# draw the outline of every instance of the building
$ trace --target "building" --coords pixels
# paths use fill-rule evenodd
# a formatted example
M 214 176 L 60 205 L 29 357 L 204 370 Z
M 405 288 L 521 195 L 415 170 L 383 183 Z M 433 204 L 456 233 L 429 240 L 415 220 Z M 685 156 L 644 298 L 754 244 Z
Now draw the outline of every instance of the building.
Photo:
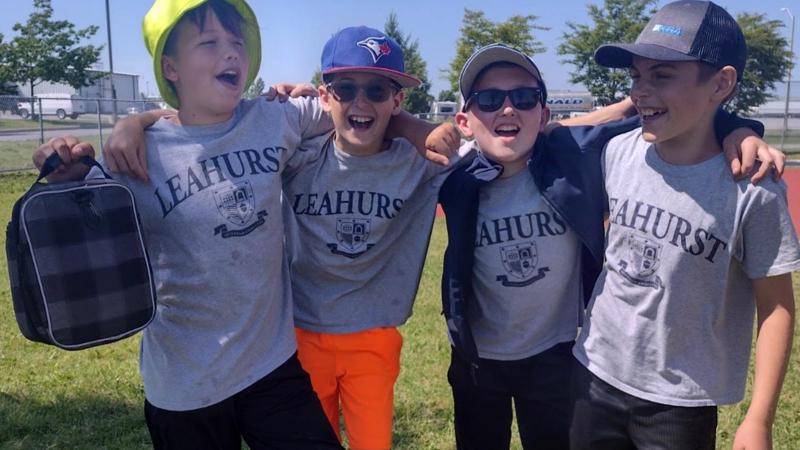
M 100 76 L 90 85 L 76 89 L 67 84 L 44 81 L 34 87 L 34 96 L 41 94 L 63 94 L 71 96 L 76 110 L 83 114 L 90 113 L 98 113 L 98 105 L 102 114 L 111 114 L 113 106 L 112 96 L 111 79 L 108 72 L 93 69 L 86 71 Z M 113 75 L 114 85 L 116 92 L 116 112 L 123 115 L 130 107 L 141 108 L 143 99 L 139 87 L 139 75 L 116 72 Z M 30 85 L 26 83 L 18 86 L 23 96 L 30 96 Z M 99 103 L 97 99 L 102 99 Z

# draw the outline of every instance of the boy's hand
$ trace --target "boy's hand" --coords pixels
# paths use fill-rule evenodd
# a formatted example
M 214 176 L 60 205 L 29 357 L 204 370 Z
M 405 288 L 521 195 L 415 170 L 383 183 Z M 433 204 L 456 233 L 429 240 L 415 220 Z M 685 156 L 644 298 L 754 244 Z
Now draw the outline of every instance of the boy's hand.
M 772 450 L 772 442 L 771 429 L 765 424 L 746 419 L 741 424 L 736 432 L 733 443 L 732 450 Z
M 131 116 L 119 120 L 114 127 L 110 136 L 104 146 L 102 151 L 105 164 L 112 172 L 127 175 L 144 181 L 148 181 L 147 166 L 147 155 L 145 146 L 144 131 L 145 126 L 138 116 Z
M 772 168 L 773 179 L 778 180 L 782 177 L 785 166 L 785 154 L 770 146 L 754 132 L 748 128 L 739 128 L 730 133 L 723 141 L 723 149 L 734 176 L 738 179 L 744 178 L 752 172 L 757 160 L 761 161 L 761 165 L 751 179 L 752 183 L 758 183 Z
M 276 99 L 281 103 L 287 102 L 288 98 L 307 97 L 314 97 L 318 96 L 318 91 L 314 86 L 308 83 L 293 84 L 289 83 L 280 83 L 269 87 L 267 92 L 263 95 L 267 101 L 272 101 Z
M 439 164 L 446 165 L 449 163 L 449 157 L 458 151 L 461 140 L 461 136 L 457 128 L 450 122 L 444 122 L 431 131 L 428 135 L 425 141 L 425 153 L 421 154 L 427 159 Z
M 56 182 L 80 180 L 84 178 L 91 167 L 79 162 L 79 159 L 84 156 L 88 156 L 94 158 L 95 152 L 91 144 L 79 141 L 74 136 L 68 135 L 65 136 L 51 139 L 46 143 L 40 146 L 33 154 L 32 159 L 34 164 L 37 169 L 41 169 L 44 162 L 53 152 L 58 153 L 63 164 L 49 175 L 47 177 L 48 182 Z

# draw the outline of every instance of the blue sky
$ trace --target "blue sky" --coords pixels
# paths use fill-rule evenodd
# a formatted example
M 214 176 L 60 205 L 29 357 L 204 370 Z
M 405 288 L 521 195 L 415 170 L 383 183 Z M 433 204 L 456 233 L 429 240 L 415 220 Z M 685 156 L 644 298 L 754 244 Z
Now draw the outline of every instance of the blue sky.
M 283 81 L 308 81 L 318 65 L 321 49 L 327 39 L 340 28 L 361 24 L 382 29 L 388 14 L 393 11 L 397 14 L 401 29 L 419 41 L 421 54 L 428 64 L 428 75 L 434 85 L 431 91 L 434 95 L 449 86 L 440 74 L 440 69 L 446 68 L 454 56 L 464 8 L 483 10 L 489 19 L 500 22 L 515 14 L 539 16 L 538 24 L 550 27 L 549 31 L 536 32 L 536 36 L 547 48 L 546 53 L 534 57 L 551 89 L 583 89 L 568 82 L 571 66 L 562 62 L 563 58 L 556 54 L 556 47 L 561 41 L 566 22 L 589 23 L 586 13 L 586 3 L 602 4 L 600 0 L 590 2 L 567 0 L 556 1 L 518 0 L 468 0 L 462 1 L 412 0 L 400 1 L 310 0 L 280 1 L 250 0 L 261 27 L 263 56 L 260 75 L 268 84 Z M 140 74 L 140 90 L 155 94 L 157 90 L 153 81 L 151 61 L 143 43 L 140 29 L 141 21 L 152 2 L 148 0 L 110 0 L 112 37 L 115 71 Z M 105 44 L 107 37 L 104 0 L 52 0 L 55 19 L 67 19 L 79 26 L 97 25 L 101 28 L 92 40 L 93 44 Z M 800 7 L 795 0 L 761 0 L 757 3 L 751 0 L 718 1 L 731 12 L 757 12 L 788 23 L 783 30 L 788 41 L 789 32 L 788 15 L 780 9 L 789 6 L 796 16 L 800 15 Z M 14 35 L 13 24 L 26 21 L 33 8 L 31 0 L 3 0 L 3 12 L 0 16 L 0 31 L 7 40 Z M 800 49 L 800 25 L 796 25 L 795 52 Z M 106 47 L 101 55 L 106 68 L 108 59 Z M 793 71 L 793 79 L 800 79 L 800 66 Z

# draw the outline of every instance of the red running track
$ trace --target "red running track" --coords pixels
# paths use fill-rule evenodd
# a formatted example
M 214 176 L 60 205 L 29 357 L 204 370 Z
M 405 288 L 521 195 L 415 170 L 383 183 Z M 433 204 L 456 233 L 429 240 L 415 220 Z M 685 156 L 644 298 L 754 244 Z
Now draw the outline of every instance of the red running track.
M 784 179 L 788 186 L 788 199 L 790 212 L 796 232 L 800 232 L 800 168 L 787 168 L 784 175 Z M 444 214 L 440 206 L 438 206 L 436 216 L 443 218 Z
M 796 233 L 800 233 L 800 168 L 787 168 L 784 174 L 784 179 L 788 186 L 788 199 L 789 207 Z

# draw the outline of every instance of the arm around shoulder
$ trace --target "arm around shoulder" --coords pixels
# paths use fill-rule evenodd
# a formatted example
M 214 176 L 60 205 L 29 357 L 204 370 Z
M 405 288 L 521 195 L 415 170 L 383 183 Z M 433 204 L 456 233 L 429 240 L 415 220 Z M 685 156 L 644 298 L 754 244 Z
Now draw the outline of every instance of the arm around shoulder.
M 157 122 L 160 118 L 175 115 L 175 111 L 167 110 L 153 110 L 127 117 L 118 121 L 115 125 L 109 138 L 103 148 L 103 156 L 105 164 L 112 172 L 128 175 L 146 181 L 148 177 L 147 170 L 147 158 L 144 135 L 144 130 Z

